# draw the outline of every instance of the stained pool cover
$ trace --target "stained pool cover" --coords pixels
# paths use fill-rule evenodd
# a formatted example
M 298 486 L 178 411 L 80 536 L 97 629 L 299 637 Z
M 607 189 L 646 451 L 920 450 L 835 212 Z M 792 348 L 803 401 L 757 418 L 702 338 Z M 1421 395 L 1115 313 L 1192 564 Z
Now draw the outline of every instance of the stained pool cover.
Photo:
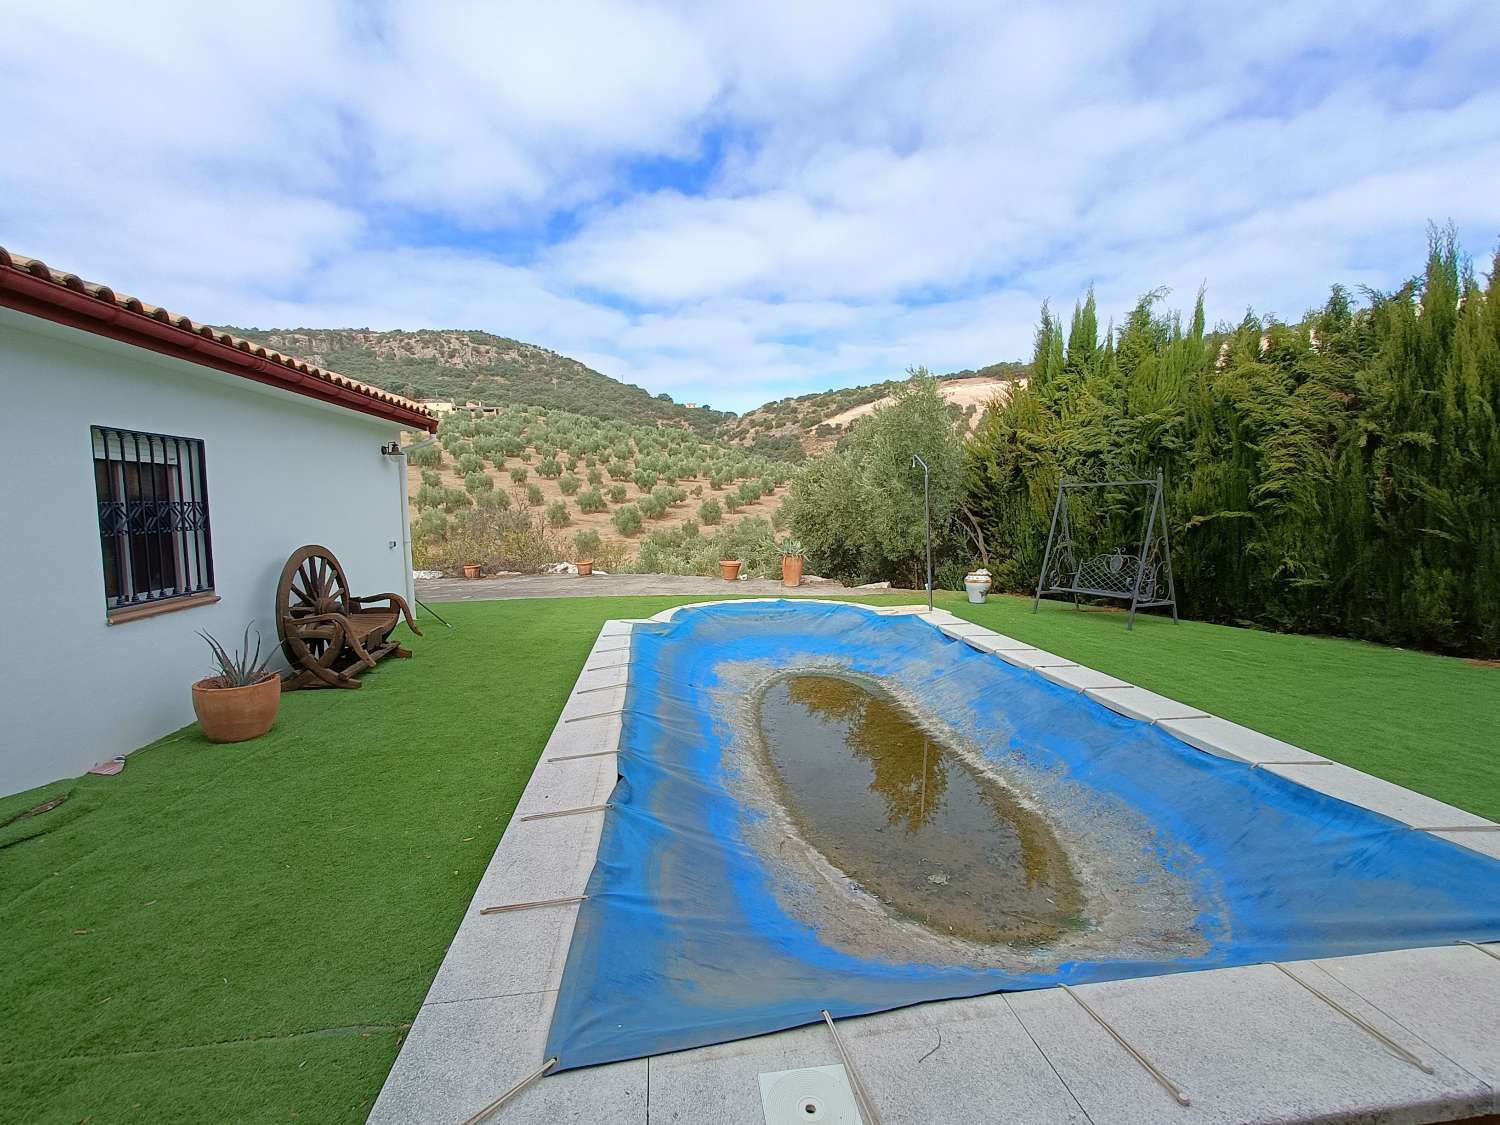
M 567 1069 L 710 1044 L 816 1022 L 823 1007 L 839 1018 L 944 998 L 1268 961 L 1500 939 L 1500 863 L 1247 765 L 1217 758 L 943 635 L 921 620 L 826 604 L 757 601 L 681 611 L 671 623 L 636 627 L 616 786 L 566 964 L 546 1051 Z

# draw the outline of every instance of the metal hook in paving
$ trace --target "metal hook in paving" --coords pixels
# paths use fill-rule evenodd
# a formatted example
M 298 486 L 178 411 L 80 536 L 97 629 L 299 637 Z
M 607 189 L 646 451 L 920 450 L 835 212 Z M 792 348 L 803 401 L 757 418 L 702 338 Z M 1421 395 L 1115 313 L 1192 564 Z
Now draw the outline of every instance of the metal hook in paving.
M 1471 941 L 1460 939 L 1459 944 L 1471 947 L 1479 951 L 1496 960 L 1500 960 L 1500 953 L 1483 945 Z
M 586 895 L 560 898 L 490 906 L 481 909 L 479 913 L 485 916 L 522 910 L 579 903 L 586 900 Z
M 618 684 L 612 684 L 580 689 L 575 690 L 574 695 L 594 693 L 605 691 L 612 691 L 623 690 L 628 687 L 628 682 L 623 682 Z
M 594 713 L 571 717 L 563 720 L 564 723 L 570 723 L 612 716 L 625 713 L 626 708 L 621 707 L 602 712 Z
M 546 759 L 549 763 L 570 761 L 619 754 L 618 748 L 568 755 L 557 756 Z
M 1143 1053 L 1129 1042 L 1117 1031 L 1091 1006 L 1067 984 L 1059 984 L 1060 988 L 1076 1002 L 1129 1054 L 1169 1093 L 1178 1104 L 1185 1107 L 1190 1106 L 1191 1102 L 1187 1094 Z
M 1391 1054 L 1430 1075 L 1436 1073 L 1432 1066 L 1358 1015 L 1292 972 L 1280 963 L 1272 962 L 1273 966 L 1361 1028 L 1383 1045 Z
M 520 821 L 527 822 L 589 813 L 605 811 L 612 807 L 609 803 L 570 809 L 537 813 L 519 817 Z
M 498 1109 L 532 1083 L 541 1078 L 560 1061 L 555 1056 L 545 1061 L 542 1066 L 526 1076 L 497 1098 L 465 1121 L 462 1125 L 475 1125 L 487 1119 Z
M 1411 830 L 1436 833 L 1477 832 L 1500 831 L 1500 824 L 1461 824 L 1463 825 L 1435 826 L 1411 826 Z
M 830 1032 L 844 1068 L 861 1117 L 866 1125 L 881 1125 L 881 1120 L 875 1107 L 858 1074 L 827 1009 L 821 1009 L 821 1014 Z

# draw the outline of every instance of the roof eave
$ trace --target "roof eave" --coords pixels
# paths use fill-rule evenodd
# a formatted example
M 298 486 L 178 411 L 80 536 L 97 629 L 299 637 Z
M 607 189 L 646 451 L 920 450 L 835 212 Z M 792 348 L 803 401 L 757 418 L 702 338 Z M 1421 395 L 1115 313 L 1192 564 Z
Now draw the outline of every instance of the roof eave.
M 212 368 L 399 424 L 406 428 L 434 432 L 438 421 L 424 411 L 379 399 L 338 384 L 308 365 L 286 357 L 274 359 L 243 346 L 235 346 L 204 330 L 196 331 L 54 281 L 38 277 L 0 261 L 0 306 L 206 367 Z

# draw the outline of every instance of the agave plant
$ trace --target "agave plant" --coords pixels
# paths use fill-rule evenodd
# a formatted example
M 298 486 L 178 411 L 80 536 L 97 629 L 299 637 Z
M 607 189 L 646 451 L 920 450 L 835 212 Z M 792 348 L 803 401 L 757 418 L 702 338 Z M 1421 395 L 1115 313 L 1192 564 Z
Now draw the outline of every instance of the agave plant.
M 261 662 L 261 635 L 256 630 L 256 646 L 252 656 L 249 647 L 249 636 L 252 622 L 246 626 L 241 648 L 232 654 L 210 634 L 200 629 L 199 634 L 210 646 L 218 669 L 217 678 L 221 687 L 228 688 L 248 686 L 259 682 L 268 674 L 271 657 Z
M 803 555 L 803 548 L 799 539 L 793 537 L 789 537 L 778 544 L 778 552 L 784 557 L 797 557 Z

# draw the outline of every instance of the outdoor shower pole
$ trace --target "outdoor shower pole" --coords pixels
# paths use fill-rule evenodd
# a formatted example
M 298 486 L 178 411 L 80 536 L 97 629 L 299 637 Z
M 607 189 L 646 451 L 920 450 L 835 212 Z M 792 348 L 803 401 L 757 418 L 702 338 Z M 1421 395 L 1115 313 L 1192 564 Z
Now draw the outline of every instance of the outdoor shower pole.
M 927 462 L 920 455 L 913 453 L 910 468 L 915 468 L 920 465 L 924 473 L 924 512 L 926 536 L 926 587 L 929 614 L 933 611 L 933 587 L 930 510 L 930 470 Z

